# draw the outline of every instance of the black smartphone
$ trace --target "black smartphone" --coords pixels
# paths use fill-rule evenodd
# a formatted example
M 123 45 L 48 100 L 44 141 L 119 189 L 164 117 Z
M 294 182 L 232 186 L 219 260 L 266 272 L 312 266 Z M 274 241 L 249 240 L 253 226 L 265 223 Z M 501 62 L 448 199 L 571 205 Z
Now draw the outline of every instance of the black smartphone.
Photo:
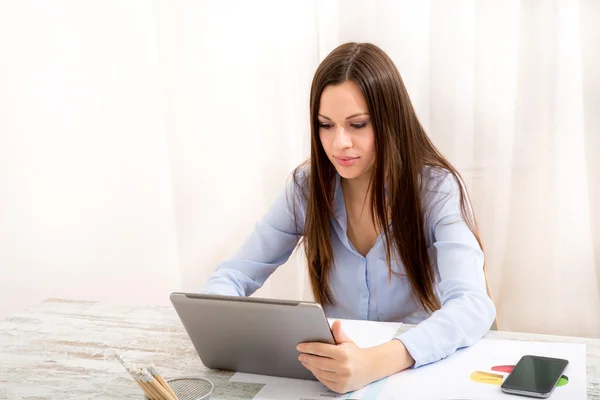
M 540 398 L 546 398 L 550 396 L 568 364 L 568 360 L 529 355 L 522 357 L 512 371 L 501 385 L 502 392 Z

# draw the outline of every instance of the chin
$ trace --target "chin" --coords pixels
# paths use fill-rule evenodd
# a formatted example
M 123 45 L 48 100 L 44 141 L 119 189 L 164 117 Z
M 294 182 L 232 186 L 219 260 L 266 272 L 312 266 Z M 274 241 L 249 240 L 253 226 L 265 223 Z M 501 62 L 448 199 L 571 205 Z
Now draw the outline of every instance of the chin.
M 355 179 L 365 175 L 366 171 L 357 169 L 355 168 L 349 168 L 337 167 L 336 170 L 340 177 L 349 180 Z

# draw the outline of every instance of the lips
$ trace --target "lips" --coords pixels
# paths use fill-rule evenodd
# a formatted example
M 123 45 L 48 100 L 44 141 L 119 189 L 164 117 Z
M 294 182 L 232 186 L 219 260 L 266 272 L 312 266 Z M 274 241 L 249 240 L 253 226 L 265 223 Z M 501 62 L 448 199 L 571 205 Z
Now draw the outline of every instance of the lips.
M 343 156 L 342 157 L 334 156 L 335 159 L 337 164 L 343 167 L 349 167 L 356 163 L 359 157 Z

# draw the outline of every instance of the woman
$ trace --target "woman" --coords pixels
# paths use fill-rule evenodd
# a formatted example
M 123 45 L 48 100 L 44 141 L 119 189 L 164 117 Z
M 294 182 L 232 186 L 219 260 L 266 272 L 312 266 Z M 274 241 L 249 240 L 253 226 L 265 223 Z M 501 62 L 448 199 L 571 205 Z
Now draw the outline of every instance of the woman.
M 418 367 L 444 358 L 459 348 L 473 345 L 488 331 L 495 317 L 495 307 L 485 291 L 484 256 L 466 191 L 458 173 L 433 145 L 419 122 L 399 73 L 390 58 L 379 48 L 371 44 L 347 43 L 333 50 L 318 67 L 312 83 L 310 102 L 311 136 L 311 161 L 295 169 L 293 181 L 258 224 L 248 240 L 233 258 L 219 265 L 203 289 L 204 293 L 249 296 L 287 259 L 302 238 L 307 259 L 312 290 L 316 301 L 322 305 L 328 317 L 414 323 L 419 325 L 382 345 L 365 349 L 358 348 L 342 331 L 338 320 L 331 326 L 337 345 L 306 343 L 298 346 L 302 363 L 326 386 L 339 393 L 351 391 L 410 367 Z

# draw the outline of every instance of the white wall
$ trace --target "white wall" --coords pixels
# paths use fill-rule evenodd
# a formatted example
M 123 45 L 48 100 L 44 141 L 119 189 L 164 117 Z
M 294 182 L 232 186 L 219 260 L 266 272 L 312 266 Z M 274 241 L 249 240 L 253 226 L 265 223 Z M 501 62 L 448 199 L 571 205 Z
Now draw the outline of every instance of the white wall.
M 168 128 L 183 291 L 197 291 L 217 265 L 235 252 L 283 188 L 292 170 L 308 156 L 308 111 L 310 83 L 318 62 L 316 19 L 313 2 L 235 2 L 235 8 L 228 2 L 179 2 L 176 8 L 170 0 L 157 0 L 157 11 L 164 102 L 168 105 L 166 124 Z M 302 259 L 292 257 L 255 295 L 265 297 L 299 297 L 305 286 Z
M 48 297 L 152 303 L 168 301 L 168 291 L 180 286 L 174 217 L 164 121 L 160 98 L 159 73 L 153 9 L 149 2 L 0 1 L 0 315 L 28 306 Z
M 315 2 L 282 3 L 277 1 L 248 2 L 144 1 L 133 2 L 107 1 L 85 2 L 73 1 L 0 2 L 0 66 L 0 249 L 0 316 L 51 297 L 133 303 L 167 304 L 170 290 L 197 291 L 217 265 L 235 252 L 284 186 L 291 170 L 308 156 L 308 100 L 311 77 L 319 62 Z M 303 257 L 294 256 L 255 295 L 290 298 L 308 297 Z

